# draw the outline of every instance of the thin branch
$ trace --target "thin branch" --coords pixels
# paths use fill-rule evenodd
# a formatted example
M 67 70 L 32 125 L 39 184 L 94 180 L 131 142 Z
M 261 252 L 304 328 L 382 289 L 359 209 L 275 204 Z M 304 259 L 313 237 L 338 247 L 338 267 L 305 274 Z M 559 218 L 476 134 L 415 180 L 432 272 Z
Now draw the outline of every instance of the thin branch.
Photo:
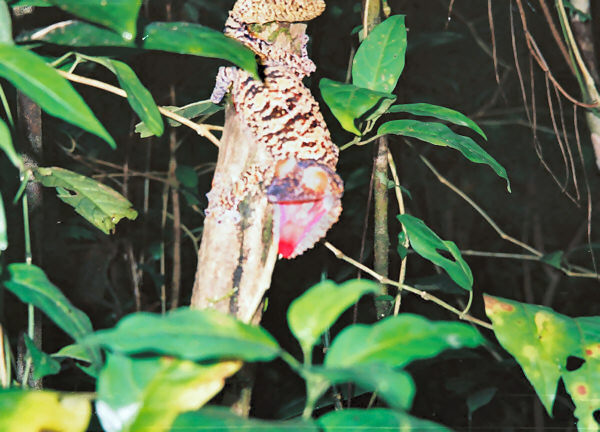
M 202 124 L 198 124 L 163 107 L 159 106 L 158 107 L 159 112 L 166 117 L 170 118 L 194 130 L 197 134 L 206 138 L 218 147 L 220 143 L 219 139 L 214 136 L 209 130 L 220 130 L 220 126 L 215 126 Z M 119 96 L 126 98 L 127 94 L 124 90 L 101 81 L 85 77 L 57 69 L 57 72 L 68 80 L 89 86 L 101 89 Z
M 455 314 L 462 320 L 468 321 L 486 328 L 493 330 L 493 328 L 491 324 L 469 315 L 438 298 L 425 291 L 420 290 L 408 285 L 399 283 L 379 274 L 373 270 L 346 255 L 340 250 L 328 242 L 322 243 L 338 258 L 360 269 L 382 284 L 393 286 L 400 290 L 404 290 L 417 295 L 426 301 L 430 301 Z

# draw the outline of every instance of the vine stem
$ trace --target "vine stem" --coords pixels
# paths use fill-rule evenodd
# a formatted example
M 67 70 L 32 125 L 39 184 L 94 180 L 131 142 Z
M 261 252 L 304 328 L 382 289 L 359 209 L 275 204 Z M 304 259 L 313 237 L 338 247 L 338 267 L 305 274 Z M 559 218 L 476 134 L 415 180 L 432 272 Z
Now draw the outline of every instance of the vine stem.
M 329 242 L 322 243 L 338 258 L 352 265 L 368 274 L 380 283 L 397 287 L 399 290 L 403 290 L 417 295 L 425 300 L 430 301 L 455 314 L 462 320 L 468 321 L 491 330 L 493 330 L 492 324 L 472 316 L 464 311 L 458 309 L 437 297 L 425 291 L 423 291 L 403 283 L 402 284 L 392 280 L 378 273 L 348 256 Z
M 212 130 L 221 130 L 223 129 L 219 126 L 200 124 L 194 122 L 167 109 L 159 105 L 158 108 L 159 112 L 166 117 L 170 118 L 194 130 L 199 135 L 206 138 L 219 148 L 220 143 L 219 139 L 210 132 Z M 127 93 L 122 89 L 103 82 L 101 81 L 85 77 L 61 70 L 57 70 L 58 73 L 68 80 L 92 87 L 98 88 L 122 97 L 127 99 Z

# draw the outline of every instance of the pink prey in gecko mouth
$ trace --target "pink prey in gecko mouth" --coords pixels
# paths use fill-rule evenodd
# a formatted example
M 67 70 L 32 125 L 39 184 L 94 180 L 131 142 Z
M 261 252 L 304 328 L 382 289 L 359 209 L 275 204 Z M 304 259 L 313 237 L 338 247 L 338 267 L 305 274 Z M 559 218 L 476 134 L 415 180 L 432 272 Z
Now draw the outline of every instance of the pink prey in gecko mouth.
M 290 159 L 279 163 L 276 169 L 275 177 L 267 189 L 268 200 L 274 205 L 275 215 L 275 227 L 278 231 L 279 241 L 278 245 L 279 253 L 283 258 L 293 258 L 310 248 L 327 233 L 329 229 L 338 219 L 342 209 L 341 198 L 343 187 L 342 181 L 334 171 L 324 164 L 314 160 L 296 160 Z

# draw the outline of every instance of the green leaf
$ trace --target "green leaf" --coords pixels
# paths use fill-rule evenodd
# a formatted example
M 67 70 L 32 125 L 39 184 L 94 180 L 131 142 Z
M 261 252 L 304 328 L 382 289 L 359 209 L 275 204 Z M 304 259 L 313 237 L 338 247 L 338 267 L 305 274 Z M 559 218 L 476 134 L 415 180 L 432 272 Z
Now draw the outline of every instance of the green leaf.
M 450 430 L 443 426 L 429 421 L 420 419 L 413 417 L 406 413 L 380 408 L 372 408 L 367 410 L 357 409 L 347 409 L 328 413 L 321 417 L 317 421 L 318 425 L 326 432 L 363 432 L 367 430 L 404 431 L 450 432 Z
M 146 26 L 143 37 L 145 49 L 158 50 L 222 59 L 227 60 L 247 71 L 255 78 L 259 79 L 255 53 L 236 40 L 225 36 L 222 32 L 196 24 L 181 22 L 155 22 Z
M 105 233 L 108 234 L 115 229 L 117 223 L 123 218 L 134 220 L 137 216 L 137 212 L 132 208 L 132 204 L 124 197 L 113 189 L 95 180 L 59 167 L 40 167 L 35 170 L 35 179 L 47 187 L 56 187 L 57 192 L 60 199 L 74 208 L 76 212 Z
M 492 400 L 498 389 L 495 387 L 488 387 L 469 395 L 466 401 L 469 414 L 470 418 L 474 412 L 480 408 L 488 404 Z
M 87 430 L 91 414 L 91 409 L 89 401 L 83 397 L 75 395 L 61 396 L 59 393 L 44 391 L 0 390 L 0 431 L 5 432 L 32 432 L 49 431 L 72 432 L 83 432 Z
M 403 15 L 393 15 L 374 28 L 360 45 L 353 60 L 352 73 L 353 85 L 381 92 L 392 93 L 404 68 L 407 42 L 407 33 Z
M 375 91 L 363 88 L 350 84 L 346 84 L 323 78 L 319 84 L 323 99 L 327 104 L 331 111 L 344 129 L 358 136 L 362 136 L 362 132 L 357 128 L 357 124 L 366 114 L 376 112 L 380 115 L 396 100 L 396 96 L 389 93 Z M 372 116 L 368 120 L 373 120 L 377 119 Z
M 197 432 L 210 430 L 215 431 L 274 432 L 289 432 L 293 431 L 312 432 L 318 432 L 319 430 L 313 422 L 305 420 L 277 421 L 267 421 L 240 417 L 234 414 L 228 409 L 224 407 L 212 406 L 208 406 L 198 411 L 185 413 L 179 416 L 175 421 L 172 427 L 171 431 Z
M 432 322 L 420 316 L 405 313 L 401 315 L 386 318 L 372 325 L 355 324 L 347 327 L 336 337 L 326 355 L 324 366 L 336 368 L 357 367 L 361 365 L 377 363 L 397 368 L 405 366 L 414 360 L 431 358 L 448 348 L 475 347 L 482 344 L 484 340 L 476 330 L 466 324 L 440 321 Z
M 0 253 L 8 248 L 8 244 L 7 229 L 7 225 L 5 212 L 3 200 L 1 192 L 0 193 Z
M 376 293 L 380 291 L 379 285 L 371 281 L 365 280 L 354 280 L 338 285 L 328 279 L 312 287 L 302 295 L 293 301 L 288 310 L 288 324 L 293 334 L 299 341 L 305 355 L 310 355 L 313 347 L 321 336 L 339 317 L 347 308 L 358 301 L 364 295 L 368 293 Z
M 42 311 L 52 321 L 75 340 L 78 341 L 93 331 L 91 322 L 85 313 L 73 306 L 60 290 L 49 281 L 43 270 L 38 267 L 21 263 L 15 263 L 8 266 L 9 279 L 4 282 L 5 287 L 15 295 L 23 302 L 31 304 Z M 93 368 L 98 368 L 101 363 L 101 357 L 98 349 L 88 349 Z
M 209 100 L 203 100 L 186 105 L 182 107 L 170 106 L 164 106 L 162 107 L 188 119 L 192 119 L 201 116 L 208 116 L 224 109 L 222 106 L 213 103 Z M 141 138 L 145 138 L 154 135 L 143 121 L 135 125 L 135 132 L 139 133 Z M 182 124 L 170 118 L 167 118 L 167 121 L 171 127 L 178 127 Z
M 176 169 L 175 174 L 178 181 L 184 186 L 188 188 L 192 188 L 193 189 L 197 187 L 199 182 L 198 179 L 198 175 L 192 166 L 184 165 L 179 164 Z
M 396 370 L 384 364 L 372 363 L 368 364 L 362 364 L 358 367 L 336 368 L 331 368 L 315 367 L 310 369 L 309 374 L 317 375 L 325 379 L 328 383 L 327 387 L 322 385 L 323 392 L 328 387 L 335 384 L 354 383 L 358 385 L 361 389 L 366 391 L 377 392 L 378 396 L 384 399 L 391 407 L 407 410 L 411 408 L 416 390 L 414 382 L 409 374 L 403 371 Z
M 463 114 L 452 109 L 436 105 L 425 103 L 415 103 L 413 104 L 403 104 L 391 106 L 388 110 L 389 113 L 405 112 L 413 115 L 433 117 L 442 120 L 450 122 L 454 124 L 467 127 L 473 130 L 487 140 L 487 137 L 481 128 L 472 120 Z
M 126 92 L 128 101 L 130 105 L 150 131 L 152 135 L 161 136 L 164 131 L 164 124 L 158 108 L 150 92 L 143 85 L 132 69 L 126 64 L 122 62 L 104 57 L 94 57 L 81 54 L 77 54 L 78 59 L 82 59 L 100 64 L 110 70 L 117 77 L 120 87 Z
M 14 166 L 20 170 L 24 169 L 23 168 L 23 163 L 21 157 L 17 153 L 14 148 L 10 131 L 8 127 L 4 121 L 0 118 L 0 149 L 3 150 L 6 155 Z
M 594 411 L 598 409 L 598 400 L 600 396 L 600 316 L 572 318 L 558 313 L 547 307 L 522 303 L 502 298 L 484 295 L 486 313 L 492 322 L 494 331 L 500 343 L 517 361 L 538 395 L 547 411 L 551 416 L 559 379 L 563 378 L 567 390 L 575 404 L 575 416 L 579 419 L 578 430 L 598 431 L 600 428 L 594 419 Z M 567 359 L 571 356 L 584 360 L 583 366 L 571 371 L 566 370 Z
M 79 340 L 93 331 L 91 323 L 86 314 L 74 307 L 58 288 L 49 281 L 43 270 L 36 266 L 22 263 L 8 264 L 9 279 L 4 282 L 5 286 L 24 303 L 30 303 L 41 310 L 57 325 L 74 339 Z
M 555 268 L 560 270 L 561 268 L 561 263 L 564 255 L 564 251 L 556 251 L 545 255 L 540 258 L 540 262 L 541 261 Z
M 197 410 L 216 395 L 222 388 L 226 378 L 238 371 L 241 366 L 240 361 L 228 361 L 214 364 L 200 365 L 189 361 L 163 357 L 159 358 L 134 359 L 118 355 L 109 355 L 105 366 L 99 375 L 97 388 L 98 394 L 96 409 L 105 431 L 120 431 L 139 432 L 151 430 L 168 430 L 175 419 L 181 412 Z
M 438 146 L 445 146 L 453 148 L 459 151 L 469 160 L 473 162 L 485 164 L 491 167 L 496 173 L 500 177 L 506 180 L 509 193 L 510 191 L 510 183 L 507 176 L 506 170 L 491 156 L 469 137 L 459 135 L 455 133 L 447 126 L 439 123 L 427 122 L 423 122 L 415 120 L 395 120 L 382 124 L 377 133 L 380 135 L 393 134 L 406 136 L 422 140 Z
M 405 214 L 397 216 L 407 233 L 412 247 L 417 253 L 434 264 L 443 268 L 454 281 L 464 289 L 470 291 L 473 284 L 473 275 L 468 265 L 463 259 L 459 249 L 453 241 L 444 241 L 421 220 L 411 215 Z M 439 251 L 447 252 L 454 259 L 445 258 Z
M 9 7 L 4 0 L 0 0 L 0 43 L 13 44 L 12 33 L 12 25 Z
M 138 15 L 142 0 L 112 0 L 109 2 L 105 0 L 48 0 L 48 2 L 70 13 L 86 20 L 100 24 L 109 28 L 119 33 L 121 37 L 125 40 L 131 41 L 135 39 Z
M 26 335 L 24 335 L 25 343 L 33 364 L 33 377 L 37 380 L 49 375 L 56 375 L 61 369 L 60 363 L 49 355 L 40 350 L 30 338 Z
M 126 64 L 122 62 L 114 60 L 110 60 L 120 85 L 122 89 L 127 92 L 127 98 L 132 108 L 152 132 L 155 136 L 161 136 L 164 131 L 164 125 L 162 117 L 154 100 L 151 94 L 143 85 L 139 80 L 134 71 Z
M 30 42 L 41 41 L 49 43 L 74 47 L 109 46 L 119 47 L 142 48 L 150 50 L 156 50 L 207 57 L 224 59 L 249 72 L 254 78 L 259 79 L 258 69 L 254 52 L 235 39 L 225 36 L 222 32 L 197 24 L 182 22 L 154 22 L 147 25 L 139 38 L 142 42 L 140 47 L 133 41 L 127 41 L 112 32 L 84 22 L 71 20 L 33 31 L 18 37 L 18 42 Z
M 280 348 L 271 335 L 262 328 L 245 324 L 228 315 L 212 310 L 192 310 L 185 307 L 162 316 L 149 313 L 139 313 L 131 314 L 124 318 L 112 329 L 98 331 L 86 339 L 86 343 L 102 345 L 112 350 L 129 354 L 151 352 L 174 356 L 192 360 L 201 360 L 225 358 L 233 358 L 251 361 L 269 361 L 278 355 Z
M 89 348 L 84 346 L 80 344 L 72 344 L 66 346 L 62 348 L 57 352 L 51 355 L 52 357 L 57 358 L 69 358 L 85 362 L 92 363 L 93 361 L 90 355 Z
M 11 45 L 0 44 L 0 76 L 6 79 L 37 103 L 47 112 L 52 115 L 60 118 L 102 138 L 112 147 L 116 147 L 115 142 L 97 119 L 81 97 L 66 80 L 44 62 L 39 56 L 20 47 Z
M 52 6 L 49 2 L 49 0 L 9 0 L 8 2 L 12 8 L 19 7 L 33 6 L 40 7 L 48 7 Z

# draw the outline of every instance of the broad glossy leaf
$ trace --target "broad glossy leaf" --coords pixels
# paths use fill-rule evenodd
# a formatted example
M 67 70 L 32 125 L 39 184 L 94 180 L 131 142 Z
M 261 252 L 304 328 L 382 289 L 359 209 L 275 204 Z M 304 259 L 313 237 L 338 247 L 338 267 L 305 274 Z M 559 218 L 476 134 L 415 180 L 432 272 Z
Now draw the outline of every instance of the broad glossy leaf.
M 326 432 L 363 432 L 367 430 L 378 431 L 376 430 L 395 431 L 402 432 L 407 431 L 450 432 L 450 429 L 436 423 L 410 416 L 409 414 L 402 412 L 394 411 L 382 408 L 372 408 L 367 410 L 357 409 L 348 409 L 331 412 L 317 419 L 317 424 Z
M 318 432 L 319 430 L 313 422 L 309 421 L 294 420 L 288 421 L 267 421 L 240 417 L 234 414 L 228 409 L 224 407 L 210 406 L 197 411 L 182 414 L 174 421 L 171 431 L 204 432 L 209 430 L 216 431 L 273 432 L 289 432 L 293 431 L 312 432 Z
M 90 356 L 89 348 L 84 346 L 80 344 L 72 344 L 66 346 L 62 348 L 57 352 L 51 355 L 52 357 L 57 358 L 69 358 L 86 362 L 90 363 L 94 360 Z
M 127 64 L 117 60 L 109 59 L 105 57 L 95 57 L 79 55 L 87 60 L 95 62 L 104 66 L 113 72 L 117 78 L 120 86 L 127 94 L 128 101 L 131 107 L 137 114 L 153 135 L 161 136 L 164 131 L 164 125 L 162 117 L 154 100 L 151 94 L 148 90 L 140 81 L 136 74 Z
M 119 33 L 124 40 L 134 40 L 136 33 L 137 19 L 142 0 L 112 0 L 108 1 L 104 0 L 48 0 L 48 2 L 70 13 L 86 20 L 100 24 L 109 28 Z
M 378 111 L 380 116 L 384 111 L 377 109 L 383 105 L 385 109 L 396 100 L 396 96 L 390 93 L 380 92 L 363 88 L 350 84 L 346 84 L 323 78 L 319 84 L 323 99 L 344 129 L 359 136 L 363 133 L 357 127 L 357 123 L 370 112 Z
M 361 365 L 377 363 L 396 368 L 404 367 L 412 361 L 436 356 L 444 350 L 466 347 L 472 348 L 481 345 L 485 339 L 472 327 L 462 323 L 438 321 L 430 321 L 420 316 L 406 313 L 401 315 L 386 318 L 372 325 L 355 324 L 345 328 L 334 340 L 326 355 L 324 366 L 336 368 L 357 367 Z
M 206 365 L 199 365 L 190 361 L 171 358 L 156 358 L 134 359 L 119 355 L 110 355 L 98 379 L 98 396 L 96 408 L 103 427 L 107 432 L 128 431 L 168 430 L 175 419 L 182 412 L 196 410 L 207 402 L 222 389 L 226 378 L 238 371 L 241 366 L 240 361 L 229 361 Z
M 12 26 L 11 17 L 10 13 L 9 8 L 5 0 L 0 0 L 0 43 L 13 44 L 12 33 Z
M 0 431 L 5 432 L 32 432 L 49 431 L 72 432 L 86 432 L 91 414 L 91 408 L 89 402 L 86 398 L 74 395 L 62 396 L 57 393 L 44 391 L 0 390 Z
M 394 15 L 385 20 L 373 29 L 359 47 L 353 60 L 352 73 L 353 84 L 359 87 L 389 93 L 393 91 L 404 68 L 407 39 L 406 29 L 403 15 Z
M 93 331 L 91 323 L 86 314 L 74 307 L 59 289 L 49 281 L 43 270 L 36 266 L 23 263 L 16 263 L 8 265 L 9 278 L 3 284 L 23 302 L 32 304 L 37 308 L 41 310 L 57 325 L 74 339 L 79 340 Z
M 575 416 L 579 419 L 578 426 L 579 430 L 600 430 L 600 426 L 593 418 L 594 411 L 600 409 L 598 402 L 600 395 L 600 317 L 589 317 L 571 318 L 546 307 L 528 304 L 488 295 L 484 296 L 486 313 L 493 323 L 493 329 L 501 345 L 518 361 L 549 414 L 551 415 L 559 379 L 563 379 L 567 390 L 575 403 Z M 566 369 L 567 360 L 569 356 L 577 357 L 585 361 L 580 368 L 570 371 Z
M 467 127 L 475 131 L 485 139 L 487 140 L 487 137 L 481 128 L 472 120 L 463 114 L 452 109 L 436 105 L 425 103 L 416 103 L 412 104 L 403 104 L 391 106 L 388 110 L 389 113 L 396 113 L 403 112 L 419 116 L 427 116 L 450 122 L 454 124 Z
M 33 377 L 37 380 L 49 375 L 56 375 L 61 369 L 60 363 L 49 355 L 40 350 L 30 338 L 24 334 L 24 338 L 27 349 L 32 360 L 33 368 Z
M 292 302 L 288 310 L 287 318 L 289 327 L 301 346 L 305 354 L 309 355 L 313 347 L 324 332 L 331 327 L 343 312 L 367 293 L 378 293 L 380 289 L 378 284 L 367 280 L 354 280 L 338 285 L 332 281 L 326 280 L 314 286 Z
M 22 159 L 17 153 L 14 148 L 12 141 L 12 137 L 9 129 L 5 122 L 0 118 L 0 148 L 5 154 L 16 168 L 22 169 L 23 165 Z
M 510 192 L 510 183 L 507 176 L 506 170 L 491 156 L 474 141 L 471 138 L 454 133 L 448 126 L 439 123 L 429 122 L 424 122 L 413 120 L 395 120 L 382 124 L 378 130 L 378 135 L 393 134 L 407 136 L 425 141 L 435 145 L 451 147 L 461 152 L 469 160 L 476 163 L 486 164 L 492 168 L 498 176 L 506 180 L 507 184 L 507 188 Z
M 269 361 L 279 354 L 279 346 L 270 334 L 261 328 L 243 323 L 230 316 L 211 310 L 194 310 L 187 308 L 182 308 L 164 315 L 145 313 L 137 313 L 128 315 L 113 328 L 99 331 L 87 338 L 86 342 L 102 345 L 114 351 L 130 354 L 137 353 L 152 352 L 194 360 L 201 360 L 225 358 L 235 358 L 250 361 Z
M 97 119 L 78 93 L 74 90 L 71 84 L 45 63 L 39 56 L 20 47 L 6 44 L 0 44 L 0 76 L 6 79 L 37 103 L 48 113 L 75 125 L 102 138 L 114 148 L 116 144 L 112 138 Z
M 328 386 L 322 386 L 324 392 L 330 385 L 350 383 L 355 383 L 363 390 L 368 391 L 377 392 L 378 396 L 385 400 L 390 407 L 407 410 L 411 408 L 416 390 L 414 382 L 411 377 L 407 372 L 401 370 L 397 370 L 384 364 L 372 363 L 370 364 L 362 364 L 357 367 L 338 368 L 318 367 L 311 368 L 309 373 L 318 375 L 328 382 Z
M 56 187 L 57 192 L 60 199 L 74 208 L 76 212 L 108 235 L 122 218 L 133 220 L 137 217 L 137 212 L 132 208 L 132 204 L 124 197 L 113 189 L 97 181 L 74 172 L 58 167 L 40 167 L 35 170 L 35 179 L 47 187 Z
M 7 225 L 5 212 L 3 200 L 1 192 L 0 193 L 0 253 L 8 248 L 8 244 L 7 229 Z
M 471 290 L 473 283 L 473 275 L 468 265 L 463 259 L 459 249 L 453 241 L 444 241 L 421 220 L 413 216 L 407 214 L 397 215 L 398 220 L 402 223 L 408 235 L 410 242 L 412 248 L 420 255 L 438 266 L 442 267 L 455 282 L 465 290 Z M 446 258 L 440 252 L 446 252 L 451 255 L 453 259 Z
M 136 45 L 136 41 L 127 41 L 112 32 L 84 22 L 69 20 L 44 28 L 35 30 L 19 38 L 19 42 L 29 42 L 40 41 L 73 47 L 112 46 L 149 49 L 215 58 L 220 58 L 226 60 L 247 71 L 255 78 L 259 78 L 257 65 L 254 52 L 236 40 L 225 36 L 222 32 L 197 24 L 182 22 L 155 22 L 147 24 L 139 38 L 142 42 L 141 46 Z

